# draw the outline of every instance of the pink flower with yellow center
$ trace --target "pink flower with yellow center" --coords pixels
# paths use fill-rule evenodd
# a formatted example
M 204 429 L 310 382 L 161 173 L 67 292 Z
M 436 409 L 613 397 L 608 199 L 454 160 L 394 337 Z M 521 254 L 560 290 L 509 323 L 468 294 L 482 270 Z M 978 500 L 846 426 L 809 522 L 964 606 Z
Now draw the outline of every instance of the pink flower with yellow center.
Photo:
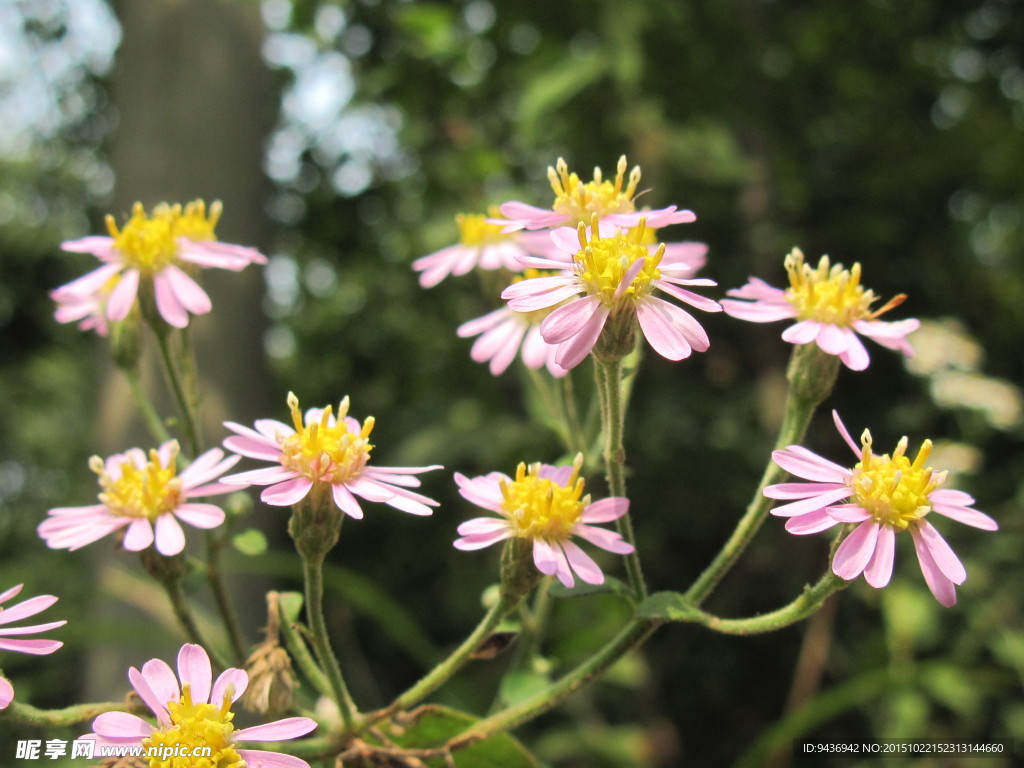
M 15 597 L 22 591 L 24 585 L 20 584 L 0 593 L 0 650 L 17 652 L 35 655 L 48 655 L 61 648 L 64 642 L 47 639 L 23 639 L 17 636 L 42 633 L 64 625 L 67 621 L 61 620 L 42 624 L 17 627 L 7 626 L 13 623 L 40 613 L 54 604 L 59 599 L 51 595 L 36 596 L 5 608 L 3 604 Z M 14 697 L 14 689 L 10 681 L 0 675 L 0 710 L 7 709 Z
M 746 286 L 726 292 L 735 299 L 726 299 L 721 302 L 726 314 L 753 322 L 770 322 L 793 317 L 798 321 L 783 332 L 782 339 L 795 344 L 816 343 L 826 353 L 838 356 L 845 365 L 853 370 L 864 370 L 869 364 L 868 353 L 856 334 L 867 336 L 883 346 L 900 351 L 908 357 L 913 356 L 913 349 L 905 337 L 921 325 L 917 319 L 888 322 L 877 320 L 879 316 L 902 303 L 906 298 L 905 294 L 898 295 L 877 309 L 870 308 L 878 297 L 860 284 L 861 266 L 856 262 L 851 270 L 844 270 L 841 264 L 831 265 L 827 256 L 823 256 L 816 269 L 806 264 L 801 249 L 796 248 L 784 259 L 791 286 L 785 290 L 775 288 L 756 278 L 751 278 Z
M 564 160 L 559 157 L 555 168 L 548 167 L 548 178 L 556 197 L 550 209 L 544 209 L 516 201 L 506 202 L 499 207 L 503 220 L 491 219 L 495 224 L 504 224 L 504 231 L 509 232 L 521 229 L 534 230 L 582 224 L 589 225 L 595 215 L 603 222 L 625 228 L 633 228 L 645 217 L 650 227 L 659 227 L 679 223 L 689 223 L 696 220 L 695 214 L 688 210 L 679 210 L 674 206 L 648 211 L 637 211 L 634 205 L 641 174 L 639 166 L 634 167 L 626 179 L 627 161 L 624 155 L 619 158 L 615 180 L 604 179 L 600 168 L 595 168 L 592 182 L 582 182 L 575 172 L 570 173 Z
M 506 269 L 513 272 L 521 271 L 520 258 L 541 251 L 547 244 L 547 238 L 543 234 L 523 232 L 504 232 L 504 224 L 496 223 L 498 214 L 495 208 L 489 218 L 481 214 L 457 214 L 456 221 L 460 235 L 460 242 L 413 261 L 413 269 L 421 273 L 419 278 L 421 286 L 425 288 L 434 287 L 450 275 L 461 276 L 476 268 L 484 270 Z
M 534 564 L 541 573 L 555 575 L 567 588 L 574 585 L 574 573 L 587 583 L 602 584 L 605 576 L 596 562 L 571 540 L 575 535 L 602 549 L 618 554 L 631 554 L 635 549 L 616 532 L 594 525 L 616 520 L 628 512 L 629 500 L 621 497 L 611 497 L 594 502 L 583 493 L 585 482 L 579 475 L 583 459 L 579 454 L 572 465 L 560 467 L 539 463 L 518 465 L 514 480 L 498 471 L 470 479 L 458 473 L 454 476 L 462 495 L 468 501 L 501 516 L 475 518 L 462 523 L 457 530 L 461 537 L 453 545 L 460 550 L 477 550 L 506 539 L 523 538 L 532 541 Z
M 893 569 L 896 533 L 909 530 L 925 581 L 936 599 L 945 607 L 956 603 L 955 587 L 968 577 L 962 563 L 926 517 L 933 512 L 983 530 L 996 530 L 999 525 L 989 516 L 972 508 L 975 499 L 961 491 L 942 488 L 948 474 L 926 466 L 933 445 L 926 439 L 912 462 L 907 455 L 908 439 L 903 436 L 892 455 L 873 453 L 871 433 L 865 429 L 858 448 L 836 413 L 832 414 L 838 430 L 859 460 L 852 470 L 834 463 L 796 445 L 772 453 L 776 465 L 809 482 L 776 484 L 766 488 L 764 494 L 769 498 L 792 501 L 772 510 L 772 514 L 788 518 L 786 530 L 799 535 L 820 532 L 841 523 L 857 524 L 836 550 L 832 566 L 835 575 L 850 581 L 862 574 L 871 586 L 881 588 L 889 583 Z
M 180 553 L 185 547 L 185 536 L 180 521 L 201 529 L 212 529 L 224 522 L 225 512 L 215 505 L 193 501 L 197 498 L 227 493 L 238 489 L 213 481 L 239 461 L 237 456 L 224 457 L 222 449 L 212 449 L 199 456 L 180 474 L 177 470 L 178 442 L 172 440 L 148 452 L 135 448 L 105 459 L 95 455 L 90 461 L 90 468 L 98 475 L 101 488 L 99 504 L 81 507 L 56 508 L 49 510 L 49 517 L 38 526 L 38 532 L 50 548 L 76 550 L 116 531 L 124 530 L 122 545 L 128 551 L 141 551 L 153 545 L 160 554 L 170 556 Z
M 235 730 L 232 706 L 243 694 L 248 684 L 248 675 L 243 669 L 229 668 L 213 680 L 210 658 L 200 645 L 186 644 L 181 647 L 177 659 L 177 673 L 162 659 L 152 659 L 143 665 L 141 671 L 133 667 L 127 673 L 134 690 L 156 716 L 156 725 L 129 712 L 105 712 L 92 721 L 93 732 L 81 738 L 94 740 L 101 747 L 140 747 L 151 755 L 148 759 L 150 768 L 181 768 L 185 766 L 207 766 L 219 768 L 309 768 L 307 761 L 281 753 L 240 748 L 239 741 L 269 742 L 289 740 L 308 734 L 317 727 L 316 721 L 306 717 L 290 717 L 261 725 Z
M 104 262 L 103 266 L 55 290 L 54 298 L 64 306 L 73 301 L 103 301 L 107 320 L 119 321 L 127 317 L 140 294 L 151 296 L 160 315 L 169 325 L 182 329 L 189 324 L 189 314 L 198 315 L 208 313 L 212 307 L 209 297 L 193 278 L 197 268 L 216 268 L 239 271 L 251 263 L 266 264 L 267 258 L 254 248 L 218 242 L 214 233 L 222 208 L 216 201 L 208 211 L 201 200 L 183 206 L 160 204 L 148 216 L 141 203 L 136 203 L 128 221 L 120 229 L 111 215 L 105 218 L 109 236 L 92 236 L 64 242 L 61 247 L 66 251 L 92 254 Z M 56 316 L 60 322 L 76 321 L 75 311 L 65 309 Z
M 646 221 L 642 218 L 634 230 L 621 230 L 617 227 L 598 223 L 595 215 L 591 227 L 561 228 L 550 233 L 560 255 L 545 259 L 536 256 L 527 262 L 530 266 L 560 271 L 557 275 L 523 280 L 506 288 L 502 295 L 511 310 L 529 312 L 556 307 L 541 324 L 540 332 L 546 342 L 558 345 L 555 362 L 568 370 L 582 362 L 594 347 L 609 318 L 617 319 L 624 314 L 634 315 L 646 339 L 659 354 L 670 360 L 682 360 L 695 351 L 706 351 L 710 344 L 703 328 L 688 312 L 651 294 L 656 289 L 701 310 L 715 312 L 722 310 L 719 304 L 682 287 L 716 285 L 709 279 L 691 279 L 694 269 L 685 259 L 690 250 L 673 251 L 674 258 L 668 258 L 664 243 L 652 250 L 646 242 Z
M 421 486 L 420 480 L 412 475 L 442 468 L 438 465 L 423 467 L 374 467 L 369 462 L 373 445 L 368 441 L 376 420 L 371 415 L 361 423 L 348 415 L 349 401 L 347 396 L 340 402 L 336 416 L 332 407 L 309 409 L 303 418 L 296 395 L 289 393 L 287 401 L 291 412 L 293 426 L 269 418 L 256 421 L 253 429 L 229 421 L 224 425 L 237 434 L 224 440 L 224 447 L 243 456 L 273 462 L 274 466 L 248 471 L 224 478 L 224 483 L 268 486 L 261 494 L 262 501 L 272 506 L 290 506 L 299 502 L 318 486 L 327 486 L 337 507 L 350 516 L 358 519 L 364 516 L 357 496 L 371 502 L 382 502 L 405 512 L 429 516 L 437 502 L 407 489 Z

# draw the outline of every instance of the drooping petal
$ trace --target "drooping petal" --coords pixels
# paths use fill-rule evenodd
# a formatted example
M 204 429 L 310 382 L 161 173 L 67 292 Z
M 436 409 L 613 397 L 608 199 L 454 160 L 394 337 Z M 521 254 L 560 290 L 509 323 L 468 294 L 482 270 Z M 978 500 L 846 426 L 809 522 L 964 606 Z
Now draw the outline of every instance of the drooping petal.
M 180 304 L 192 314 L 198 315 L 210 312 L 212 308 L 212 303 L 207 293 L 189 276 L 179 268 L 172 264 L 162 270 L 158 278 L 162 276 L 167 282 Z
M 822 323 L 814 320 L 802 320 L 784 330 L 781 336 L 784 341 L 796 344 L 804 344 L 813 342 L 818 336 L 822 327 Z
M 107 303 L 107 317 L 112 321 L 120 321 L 125 319 L 131 310 L 135 302 L 140 278 L 139 270 L 129 269 L 122 272 L 121 278 L 110 294 Z
M 159 314 L 171 326 L 177 328 L 186 328 L 189 321 L 188 311 L 175 291 L 173 285 L 168 276 L 161 272 L 153 277 L 154 296 Z
M 839 577 L 849 581 L 858 577 L 864 570 L 873 555 L 877 541 L 880 525 L 871 519 L 862 523 L 851 533 L 845 538 L 836 551 L 832 564 L 833 572 Z
M 580 363 L 589 355 L 602 331 L 610 311 L 608 307 L 600 304 L 589 320 L 577 335 L 559 345 L 555 360 L 558 365 L 567 370 L 573 368 Z
M 625 541 L 621 535 L 615 531 L 578 523 L 573 527 L 573 534 L 577 535 L 604 550 L 617 554 L 632 554 L 635 550 L 634 546 Z
M 164 514 L 157 518 L 155 525 L 155 546 L 158 552 L 166 557 L 176 555 L 184 550 L 186 541 L 184 531 L 173 514 Z
M 939 532 L 926 520 L 922 519 L 916 522 L 915 540 L 921 542 L 928 550 L 935 564 L 949 580 L 956 584 L 961 584 L 966 580 L 967 576 L 966 570 L 959 559 Z
M 561 544 L 563 550 L 571 568 L 584 582 L 597 585 L 604 582 L 604 573 L 597 564 L 588 554 L 572 541 L 566 541 Z
M 868 366 L 870 362 L 870 358 L 866 348 L 860 340 L 852 331 L 848 331 L 847 346 L 846 350 L 840 354 L 840 359 L 846 366 L 852 370 L 857 371 L 865 370 Z
M 300 476 L 268 487 L 261 493 L 261 501 L 273 506 L 290 506 L 305 498 L 313 484 L 308 478 Z
M 7 679 L 0 675 L 0 711 L 6 709 L 14 699 L 14 689 L 11 683 Z
M 342 512 L 355 519 L 362 519 L 364 515 L 363 511 L 358 501 L 348 489 L 342 484 L 334 484 L 332 487 L 332 497 L 335 503 Z
M 890 526 L 882 525 L 879 530 L 874 552 L 864 571 L 865 580 L 872 586 L 876 588 L 883 588 L 888 584 L 891 578 L 893 568 L 895 547 L 895 532 Z
M 122 545 L 125 550 L 133 552 L 146 549 L 154 543 L 154 535 L 153 526 L 147 518 L 136 518 L 128 525 Z
M 258 750 L 238 749 L 238 754 L 245 762 L 246 768 L 310 768 L 309 764 L 303 759 L 281 753 Z
M 956 604 L 957 599 L 954 582 L 947 577 L 936 562 L 927 543 L 921 537 L 918 529 L 910 528 L 911 534 L 921 570 L 927 585 L 938 602 L 945 607 L 951 607 Z
M 581 332 L 601 306 L 600 298 L 589 296 L 569 303 L 552 311 L 540 325 L 540 331 L 544 341 L 550 344 L 558 344 L 567 340 Z

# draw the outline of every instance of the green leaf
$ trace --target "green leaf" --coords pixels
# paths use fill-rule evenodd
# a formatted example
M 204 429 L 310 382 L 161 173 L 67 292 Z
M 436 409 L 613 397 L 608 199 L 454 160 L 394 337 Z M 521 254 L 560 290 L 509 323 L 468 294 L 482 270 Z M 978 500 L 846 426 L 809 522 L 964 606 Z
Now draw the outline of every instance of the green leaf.
M 500 699 L 503 705 L 507 706 L 526 699 L 533 695 L 542 692 L 550 683 L 550 676 L 545 674 L 530 670 L 519 670 L 510 672 L 502 679 L 499 692 Z
M 553 583 L 550 588 L 550 596 L 558 598 L 576 598 L 599 594 L 614 594 L 622 597 L 633 603 L 631 589 L 622 581 L 613 577 L 606 577 L 604 583 L 599 585 L 594 585 L 578 582 L 573 588 L 567 588 L 559 582 Z
M 604 75 L 607 66 L 599 51 L 593 51 L 580 55 L 568 57 L 537 75 L 525 88 L 520 101 L 519 112 L 524 134 L 528 137 L 541 134 L 547 117 L 561 109 L 573 98 Z
M 411 749 L 428 749 L 442 746 L 455 737 L 463 733 L 478 721 L 477 717 L 446 707 L 431 705 L 416 710 L 417 716 L 412 724 L 405 726 L 401 734 L 387 733 L 388 737 L 399 746 Z M 499 734 L 452 753 L 457 768 L 539 768 L 539 763 L 518 741 L 508 734 Z M 425 760 L 426 764 L 432 768 L 443 768 L 446 764 L 442 757 Z
M 687 601 L 681 593 L 669 591 L 663 591 L 652 594 L 637 606 L 636 614 L 637 618 L 648 619 L 658 619 L 672 621 L 689 621 L 694 617 L 696 609 Z
M 264 554 L 268 547 L 268 542 L 264 534 L 260 531 L 254 528 L 250 528 L 240 532 L 232 537 L 232 544 L 236 550 L 245 555 L 252 556 L 256 556 Z
M 304 602 L 304 598 L 303 594 L 296 592 L 281 592 L 279 595 L 279 607 L 281 612 L 288 621 L 293 623 L 299 621 L 300 616 Z

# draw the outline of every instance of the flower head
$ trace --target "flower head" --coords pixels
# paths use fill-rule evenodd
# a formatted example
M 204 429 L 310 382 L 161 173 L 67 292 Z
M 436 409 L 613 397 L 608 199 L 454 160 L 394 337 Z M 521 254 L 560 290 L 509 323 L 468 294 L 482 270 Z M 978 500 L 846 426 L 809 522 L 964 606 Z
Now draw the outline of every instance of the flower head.
M 215 505 L 192 501 L 196 498 L 227 493 L 237 489 L 213 481 L 239 461 L 237 456 L 224 457 L 222 449 L 212 449 L 202 454 L 181 472 L 177 472 L 178 442 L 172 440 L 146 453 L 137 447 L 105 459 L 95 455 L 90 461 L 90 467 L 98 476 L 101 489 L 99 504 L 82 507 L 57 508 L 49 510 L 49 517 L 38 526 L 38 532 L 51 548 L 75 550 L 118 530 L 125 529 L 122 545 L 127 551 L 140 551 L 154 545 L 160 554 L 171 557 L 184 549 L 185 537 L 179 521 L 204 529 L 215 528 L 223 522 L 226 513 Z
M 605 179 L 600 168 L 595 167 L 592 181 L 582 182 L 575 172 L 570 173 L 565 161 L 559 157 L 555 168 L 548 167 L 548 176 L 555 198 L 551 209 L 543 209 L 516 201 L 507 202 L 498 208 L 505 219 L 494 223 L 504 223 L 506 232 L 522 229 L 533 230 L 564 226 L 589 225 L 594 216 L 608 223 L 628 228 L 635 227 L 641 217 L 646 217 L 651 227 L 661 227 L 669 224 L 694 222 L 697 217 L 689 210 L 677 210 L 676 205 L 657 210 L 638 212 L 635 205 L 641 173 L 639 166 L 635 166 L 626 178 L 627 162 L 624 155 L 619 159 L 614 180 Z
M 506 269 L 515 273 L 522 270 L 519 259 L 530 254 L 543 251 L 547 244 L 547 239 L 543 234 L 526 232 L 507 232 L 496 208 L 488 215 L 458 213 L 456 220 L 460 235 L 460 242 L 413 261 L 413 269 L 420 272 L 420 285 L 425 288 L 434 287 L 449 275 L 461 276 L 476 268 L 487 270 Z
M 851 581 L 863 573 L 867 582 L 878 589 L 887 585 L 892 575 L 896 533 L 909 530 L 925 580 L 936 599 L 947 608 L 956 602 L 955 585 L 963 583 L 967 575 L 959 559 L 926 517 L 933 512 L 983 530 L 995 530 L 999 527 L 991 517 L 972 508 L 975 499 L 961 491 L 942 488 L 948 473 L 927 466 L 933 444 L 926 439 L 912 460 L 907 454 L 908 438 L 902 437 L 892 454 L 876 454 L 870 432 L 865 429 L 858 448 L 836 413 L 832 412 L 836 427 L 859 461 L 852 469 L 845 468 L 796 445 L 772 453 L 775 463 L 795 475 L 813 482 L 776 484 L 765 488 L 766 497 L 790 501 L 772 510 L 772 514 L 789 518 L 785 528 L 796 535 L 820 532 L 841 523 L 857 524 L 836 550 L 832 565 L 834 574 Z
M 831 265 L 827 255 L 821 258 L 816 268 L 805 263 L 803 254 L 797 247 L 784 259 L 791 286 L 785 290 L 775 288 L 756 278 L 751 278 L 746 286 L 726 292 L 735 299 L 722 300 L 722 306 L 728 315 L 754 322 L 767 322 L 794 317 L 798 321 L 783 332 L 782 339 L 797 344 L 816 343 L 826 353 L 838 356 L 845 365 L 854 370 L 863 370 L 869 365 L 869 355 L 856 334 L 870 337 L 883 346 L 903 352 L 908 357 L 913 356 L 913 349 L 905 337 L 919 327 L 920 323 L 917 319 L 888 322 L 877 320 L 879 316 L 902 303 L 906 298 L 905 294 L 898 295 L 875 310 L 871 306 L 879 297 L 861 285 L 861 268 L 858 262 L 848 271 L 841 264 Z
M 273 466 L 241 473 L 225 478 L 225 483 L 267 485 L 260 498 L 266 503 L 275 506 L 290 506 L 305 498 L 315 486 L 328 486 L 336 507 L 354 518 L 363 518 L 363 512 L 356 495 L 368 501 L 382 502 L 411 514 L 429 515 L 438 502 L 407 489 L 420 486 L 420 480 L 412 475 L 442 467 L 377 467 L 370 464 L 370 455 L 374 446 L 368 441 L 376 420 L 371 415 L 361 423 L 348 415 L 349 401 L 347 396 L 340 402 L 336 415 L 331 407 L 309 409 L 303 418 L 296 395 L 289 393 L 287 401 L 291 412 L 292 426 L 269 418 L 255 421 L 255 430 L 229 421 L 224 425 L 237 434 L 224 440 L 225 447 L 243 456 L 274 462 Z
M 213 680 L 210 658 L 200 645 L 186 644 L 181 647 L 177 659 L 177 675 L 167 663 L 159 659 L 151 659 L 140 669 L 130 668 L 128 675 L 134 690 L 156 716 L 155 724 L 127 712 L 109 712 L 99 715 L 92 723 L 94 733 L 86 735 L 102 746 L 117 747 L 141 746 L 146 752 L 151 749 L 167 757 L 149 757 L 149 768 L 176 768 L 183 765 L 207 765 L 219 768 L 310 768 L 304 760 L 279 753 L 241 748 L 238 742 L 290 740 L 305 735 L 317 727 L 316 721 L 305 717 L 293 717 L 238 730 L 234 727 L 232 705 L 245 693 L 249 678 L 242 669 L 229 668 Z M 210 756 L 190 761 L 194 747 L 210 748 Z
M 193 278 L 196 267 L 225 269 L 239 271 L 251 263 L 266 264 L 266 257 L 253 248 L 217 242 L 214 230 L 222 211 L 219 201 L 208 208 L 199 200 L 183 206 L 160 204 L 148 215 L 141 203 L 136 203 L 127 222 L 119 228 L 112 216 L 107 216 L 106 223 L 109 236 L 92 236 L 64 242 L 61 247 L 68 252 L 91 253 L 104 262 L 103 266 L 56 290 L 52 296 L 62 305 L 73 299 L 103 299 L 106 319 L 113 321 L 123 320 L 131 311 L 141 290 L 147 295 L 151 294 L 160 315 L 169 325 L 180 328 L 187 326 L 190 314 L 204 314 L 212 310 L 209 297 Z M 82 318 L 74 316 L 83 309 L 79 306 L 74 310 L 58 311 L 57 319 L 62 322 L 71 322 Z
M 20 584 L 0 593 L 0 650 L 10 651 L 38 655 L 47 655 L 53 653 L 63 645 L 62 641 L 43 639 L 22 639 L 16 636 L 41 633 L 67 624 L 64 620 L 29 626 L 11 627 L 7 625 L 35 615 L 45 610 L 54 604 L 58 598 L 51 595 L 43 595 L 34 597 L 5 608 L 2 604 L 17 596 L 24 586 Z M 14 689 L 10 682 L 0 675 L 0 710 L 4 709 L 13 701 Z
M 508 538 L 520 538 L 532 541 L 534 564 L 541 573 L 555 574 L 566 587 L 574 586 L 574 573 L 587 583 L 602 584 L 605 577 L 599 566 L 571 538 L 578 536 L 603 549 L 618 554 L 631 554 L 635 549 L 617 533 L 594 525 L 615 520 L 628 512 L 629 502 L 626 498 L 612 497 L 594 502 L 583 493 L 585 484 L 579 474 L 583 456 L 578 454 L 572 466 L 559 467 L 539 463 L 518 465 L 515 478 L 496 472 L 470 479 L 458 473 L 454 476 L 462 496 L 471 502 L 502 517 L 477 517 L 462 523 L 457 530 L 461 537 L 455 541 L 455 547 L 462 550 L 476 550 Z
M 652 250 L 646 240 L 646 220 L 642 218 L 633 230 L 624 230 L 599 222 L 594 214 L 590 227 L 562 228 L 551 232 L 551 239 L 561 252 L 557 257 L 529 259 L 530 266 L 560 271 L 553 276 L 527 279 L 506 288 L 502 295 L 512 310 L 526 312 L 556 307 L 541 324 L 540 332 L 546 342 L 558 345 L 555 362 L 566 370 L 575 367 L 591 352 L 609 319 L 631 322 L 634 315 L 646 339 L 658 353 L 670 360 L 683 360 L 694 351 L 705 351 L 709 346 L 708 337 L 698 322 L 686 311 L 651 294 L 655 288 L 704 311 L 721 311 L 718 303 L 680 287 L 694 285 L 714 285 L 714 281 L 690 278 L 694 267 L 678 257 L 689 251 L 673 251 L 673 258 L 668 258 L 664 243 Z

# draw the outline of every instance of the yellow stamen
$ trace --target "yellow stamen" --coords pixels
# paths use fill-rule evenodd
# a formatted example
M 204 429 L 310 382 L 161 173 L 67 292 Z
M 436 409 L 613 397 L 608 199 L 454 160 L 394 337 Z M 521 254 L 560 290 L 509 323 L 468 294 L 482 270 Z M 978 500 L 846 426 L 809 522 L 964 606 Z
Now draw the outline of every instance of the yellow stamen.
M 797 320 L 812 320 L 840 326 L 851 326 L 855 321 L 875 318 L 902 303 L 907 297 L 903 294 L 898 295 L 877 310 L 872 311 L 870 307 L 878 298 L 871 289 L 865 289 L 861 284 L 861 266 L 856 262 L 850 270 L 844 269 L 841 264 L 831 265 L 828 256 L 822 256 L 816 269 L 805 263 L 802 251 L 795 247 L 784 261 L 789 277 L 790 287 L 786 292 L 786 299 L 797 309 Z
M 176 460 L 179 450 L 178 443 L 174 442 L 167 465 L 163 464 L 156 449 L 150 450 L 148 462 L 140 469 L 130 460 L 126 458 L 120 463 L 120 476 L 116 480 L 107 472 L 102 458 L 93 455 L 88 465 L 97 474 L 103 491 L 99 495 L 99 499 L 113 515 L 132 517 L 143 517 L 153 521 L 162 515 L 173 512 L 183 499 L 181 482 L 176 473 Z
M 540 539 L 553 544 L 565 542 L 570 538 L 574 526 L 590 501 L 590 495 L 583 496 L 584 480 L 578 476 L 583 461 L 582 454 L 578 454 L 573 464 L 572 472 L 565 485 L 560 485 L 549 478 L 539 476 L 542 465 L 538 463 L 518 465 L 515 480 L 511 482 L 501 481 L 500 486 L 503 499 L 502 506 L 511 521 L 516 538 Z
M 899 441 L 891 457 L 887 454 L 877 455 L 872 452 L 872 437 L 866 429 L 861 438 L 862 450 L 862 460 L 854 467 L 852 483 L 857 504 L 872 514 L 874 521 L 904 530 L 914 521 L 922 518 L 931 511 L 929 494 L 945 482 L 946 474 L 924 466 L 932 451 L 932 441 L 925 440 L 912 463 L 906 456 L 908 442 L 905 436 Z
M 324 409 L 319 421 L 305 422 L 299 408 L 298 398 L 290 392 L 287 399 L 296 433 L 286 438 L 282 444 L 282 465 L 297 472 L 313 481 L 321 481 L 331 484 L 341 484 L 356 477 L 368 461 L 373 445 L 367 440 L 376 422 L 372 416 L 365 419 L 357 432 L 351 431 L 346 419 L 349 408 L 349 399 L 346 395 L 339 405 L 336 419 L 331 405 Z
M 501 217 L 500 212 L 493 206 L 487 215 L 481 214 L 468 214 L 460 213 L 456 215 L 456 221 L 460 234 L 460 244 L 468 246 L 477 246 L 500 241 L 509 238 L 510 234 L 502 233 L 503 225 L 490 223 L 487 219 L 496 219 Z
M 661 274 L 658 267 L 665 252 L 664 243 L 652 254 L 645 242 L 646 221 L 642 218 L 637 227 L 625 233 L 621 232 L 613 237 L 603 238 L 599 235 L 597 214 L 593 214 L 589 241 L 584 224 L 579 224 L 577 228 L 581 249 L 574 256 L 576 274 L 591 295 L 597 295 L 605 305 L 613 309 L 622 307 L 626 302 L 633 301 L 651 292 L 652 282 L 658 280 Z M 624 279 L 631 269 L 636 271 L 631 280 L 620 290 Z
M 635 209 L 634 200 L 641 175 L 639 166 L 635 166 L 629 174 L 628 182 L 623 189 L 627 164 L 625 155 L 619 158 L 614 182 L 603 179 L 601 169 L 595 166 L 593 181 L 582 183 L 575 172 L 570 173 L 564 159 L 559 158 L 555 168 L 548 167 L 548 177 L 556 197 L 552 209 L 569 217 L 573 223 L 589 224 L 592 214 L 600 216 L 615 213 L 632 213 Z
M 119 229 L 112 215 L 106 216 L 106 226 L 125 265 L 138 269 L 144 276 L 151 276 L 169 265 L 178 263 L 178 239 L 185 238 L 195 241 L 216 241 L 214 229 L 223 209 L 219 202 L 212 203 L 208 214 L 203 200 L 197 200 L 184 206 L 162 203 L 153 208 L 152 215 L 147 215 L 144 206 L 138 202 L 132 207 L 132 216 Z
M 167 702 L 171 725 L 142 739 L 143 752 L 153 749 L 164 751 L 167 757 L 154 756 L 148 758 L 150 768 L 243 768 L 247 764 L 231 744 L 230 736 L 234 729 L 232 722 L 234 715 L 230 710 L 232 695 L 230 691 L 226 692 L 220 706 L 204 702 L 196 703 L 192 700 L 190 684 L 184 683 L 180 700 Z M 210 757 L 191 757 L 199 754 L 196 748 L 209 748 Z

